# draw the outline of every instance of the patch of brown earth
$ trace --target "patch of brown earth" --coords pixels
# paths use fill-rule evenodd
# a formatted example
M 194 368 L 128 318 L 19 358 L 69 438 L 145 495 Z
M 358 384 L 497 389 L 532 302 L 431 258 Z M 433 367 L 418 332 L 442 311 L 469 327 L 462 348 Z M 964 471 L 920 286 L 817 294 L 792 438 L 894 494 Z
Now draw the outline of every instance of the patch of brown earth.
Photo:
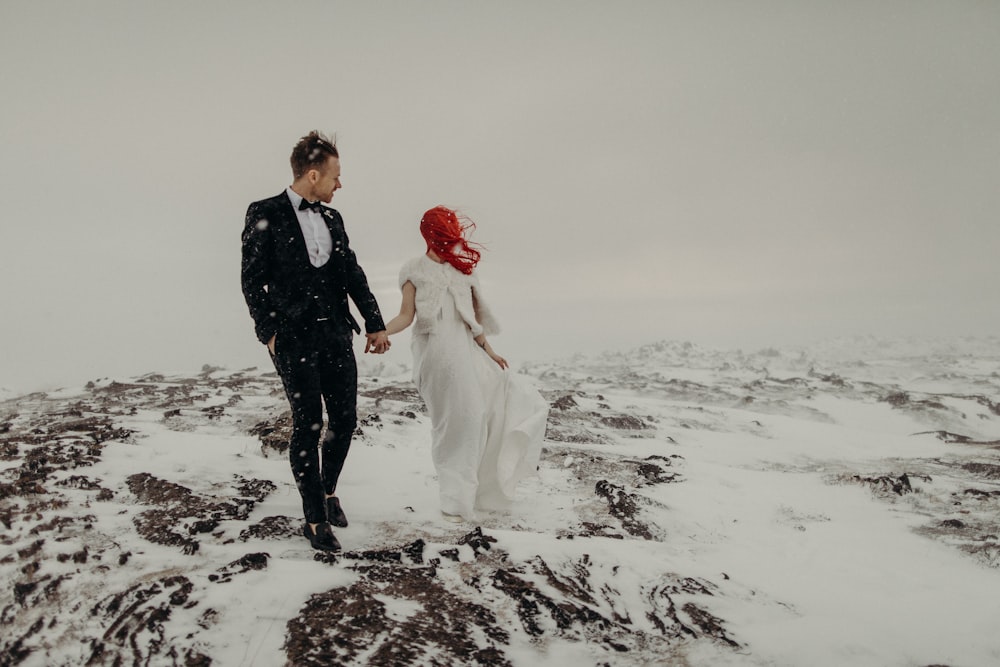
M 199 541 L 190 536 L 205 533 L 210 533 L 218 528 L 221 522 L 229 520 L 245 520 L 255 506 L 277 487 L 269 481 L 237 479 L 233 493 L 222 500 L 214 497 L 200 496 L 183 486 L 157 478 L 147 473 L 139 473 L 126 478 L 128 487 L 141 503 L 156 506 L 135 516 L 133 522 L 140 536 L 154 543 L 170 546 L 179 546 L 185 554 L 193 554 L 199 550 Z
M 393 666 L 410 664 L 511 666 L 500 648 L 508 643 L 509 637 L 492 611 L 450 592 L 438 579 L 435 567 L 394 565 L 381 562 L 364 567 L 364 578 L 351 586 L 313 595 L 297 617 L 288 622 L 285 649 L 290 664 L 306 666 L 352 665 L 364 655 L 364 664 Z M 387 598 L 405 603 L 403 614 Z
M 287 627 L 285 648 L 290 664 L 301 665 L 510 665 L 510 634 L 503 626 L 513 615 L 533 642 L 556 638 L 592 645 L 611 654 L 631 653 L 640 665 L 654 656 L 669 656 L 686 641 L 704 638 L 731 648 L 742 648 L 727 632 L 722 622 L 697 603 L 695 598 L 714 595 L 715 587 L 707 581 L 667 574 L 643 585 L 640 597 L 645 601 L 644 624 L 629 616 L 639 610 L 622 606 L 621 593 L 614 584 L 596 583 L 615 576 L 616 569 L 592 562 L 589 556 L 553 565 L 538 555 L 523 564 L 511 564 L 506 553 L 497 551 L 496 540 L 478 528 L 457 542 L 474 548 L 474 562 L 458 562 L 458 547 L 438 549 L 439 557 L 425 559 L 422 539 L 399 548 L 344 554 L 336 563 L 357 571 L 363 577 L 353 585 L 313 595 Z
M 89 610 L 89 616 L 104 619 L 105 630 L 102 635 L 89 641 L 89 657 L 85 665 L 125 665 L 175 664 L 190 667 L 206 667 L 212 664 L 211 658 L 192 647 L 178 647 L 167 633 L 168 623 L 177 610 L 194 608 L 198 603 L 190 598 L 195 585 L 186 577 L 178 575 L 161 578 L 151 583 L 136 584 L 123 591 L 114 593 L 102 599 Z
M 302 534 L 302 518 L 280 516 L 269 516 L 241 531 L 238 540 L 245 542 L 251 539 L 283 540 L 299 538 Z

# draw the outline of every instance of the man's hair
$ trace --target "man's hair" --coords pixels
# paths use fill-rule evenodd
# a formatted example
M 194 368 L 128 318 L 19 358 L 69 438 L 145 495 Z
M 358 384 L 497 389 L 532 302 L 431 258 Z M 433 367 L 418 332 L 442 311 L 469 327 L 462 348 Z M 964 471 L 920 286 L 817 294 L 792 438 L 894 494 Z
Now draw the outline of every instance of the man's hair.
M 322 171 L 330 156 L 340 158 L 336 145 L 335 140 L 315 130 L 300 139 L 293 149 L 290 158 L 290 162 L 294 178 L 298 179 L 312 169 Z

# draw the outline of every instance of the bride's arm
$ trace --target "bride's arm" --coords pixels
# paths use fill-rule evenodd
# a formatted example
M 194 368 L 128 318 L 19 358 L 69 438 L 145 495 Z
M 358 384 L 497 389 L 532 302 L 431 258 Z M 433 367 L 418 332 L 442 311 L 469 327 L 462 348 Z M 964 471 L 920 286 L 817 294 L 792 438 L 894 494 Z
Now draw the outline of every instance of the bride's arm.
M 509 367 L 508 362 L 494 351 L 492 347 L 486 339 L 485 334 L 481 334 L 473 339 L 487 354 L 490 358 L 500 366 L 500 368 L 505 369 Z
M 406 281 L 402 287 L 402 301 L 399 314 L 386 324 L 386 335 L 393 335 L 404 330 L 412 324 L 415 316 L 415 295 L 416 289 L 414 285 L 411 281 Z

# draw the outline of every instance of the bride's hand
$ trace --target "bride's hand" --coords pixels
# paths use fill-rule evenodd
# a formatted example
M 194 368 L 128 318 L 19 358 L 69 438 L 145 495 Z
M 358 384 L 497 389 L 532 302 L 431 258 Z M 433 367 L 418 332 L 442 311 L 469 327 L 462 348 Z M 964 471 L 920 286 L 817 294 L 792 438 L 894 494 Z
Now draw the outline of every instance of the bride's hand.
M 475 343 L 495 362 L 503 369 L 509 368 L 508 362 L 502 357 L 495 353 L 483 334 L 481 334 L 474 338 Z
M 490 351 L 489 355 L 491 359 L 499 365 L 501 369 L 505 369 L 509 367 L 508 362 L 502 357 Z

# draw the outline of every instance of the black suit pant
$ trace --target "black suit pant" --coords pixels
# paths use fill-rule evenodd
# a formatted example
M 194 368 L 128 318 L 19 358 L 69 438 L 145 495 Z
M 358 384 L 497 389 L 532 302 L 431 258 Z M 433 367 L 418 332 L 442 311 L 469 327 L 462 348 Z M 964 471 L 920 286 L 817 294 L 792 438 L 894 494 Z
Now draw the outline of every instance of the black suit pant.
M 334 493 L 350 447 L 352 436 L 356 428 L 357 368 L 353 348 L 353 331 L 342 323 L 327 320 L 281 331 L 276 336 L 274 362 L 291 406 L 293 427 L 289 450 L 291 468 L 302 499 L 303 510 L 307 523 L 327 522 L 325 495 Z M 323 403 L 327 413 L 327 431 L 320 442 L 323 426 Z

